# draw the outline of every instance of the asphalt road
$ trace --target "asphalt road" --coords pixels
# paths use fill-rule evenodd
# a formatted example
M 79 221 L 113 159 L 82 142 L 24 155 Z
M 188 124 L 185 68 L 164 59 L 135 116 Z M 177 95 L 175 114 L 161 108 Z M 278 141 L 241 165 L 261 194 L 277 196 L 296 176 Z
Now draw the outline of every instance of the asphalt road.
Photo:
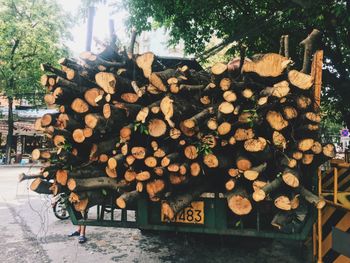
M 137 229 L 127 229 L 92 227 L 88 227 L 87 232 L 88 242 L 82 245 L 78 243 L 76 238 L 68 238 L 67 234 L 73 231 L 74 227 L 68 220 L 62 221 L 55 218 L 50 205 L 50 199 L 46 196 L 40 196 L 28 190 L 30 182 L 26 181 L 18 184 L 17 179 L 19 172 L 35 172 L 36 168 L 31 169 L 27 168 L 6 168 L 0 166 L 0 262 L 12 263 L 31 262 L 79 262 L 84 263 L 95 262 L 144 262 L 148 263 L 159 262 L 220 262 L 251 263 L 255 262 L 264 263 L 301 263 L 310 262 L 310 243 L 307 250 L 294 242 L 267 239 L 233 238 L 203 235 L 191 235 L 171 233 L 155 233 L 143 234 Z

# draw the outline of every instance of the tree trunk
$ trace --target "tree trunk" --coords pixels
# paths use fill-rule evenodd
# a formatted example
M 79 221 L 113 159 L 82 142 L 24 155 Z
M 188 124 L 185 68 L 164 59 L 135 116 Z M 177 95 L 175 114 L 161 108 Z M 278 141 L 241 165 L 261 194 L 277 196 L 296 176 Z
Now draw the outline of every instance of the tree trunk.
M 6 164 L 10 164 L 11 162 L 11 156 L 13 137 L 14 124 L 13 113 L 13 99 L 10 95 L 8 98 L 8 131 L 6 145 Z

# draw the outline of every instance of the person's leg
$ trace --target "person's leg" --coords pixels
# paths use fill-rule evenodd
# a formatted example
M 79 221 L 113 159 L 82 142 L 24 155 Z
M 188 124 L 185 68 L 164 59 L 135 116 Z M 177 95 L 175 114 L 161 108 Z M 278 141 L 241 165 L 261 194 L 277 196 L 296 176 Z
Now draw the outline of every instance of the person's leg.
M 81 227 L 80 230 L 80 235 L 78 241 L 80 243 L 85 243 L 87 240 L 85 236 L 86 230 L 86 226 L 84 225 L 79 226 Z M 87 220 L 87 211 L 85 211 L 81 213 L 84 220 Z
M 80 234 L 82 230 L 82 226 L 80 225 L 79 225 L 76 231 L 75 231 L 68 235 L 70 237 L 76 236 L 80 236 Z M 85 230 L 84 231 L 85 233 Z
M 78 242 L 81 243 L 85 243 L 87 240 L 85 236 L 86 230 L 86 226 L 84 225 L 85 226 L 81 226 L 80 236 L 79 237 Z
M 80 226 L 79 225 L 80 230 L 79 233 L 80 231 L 80 236 L 85 236 L 86 228 L 86 226 L 84 225 Z

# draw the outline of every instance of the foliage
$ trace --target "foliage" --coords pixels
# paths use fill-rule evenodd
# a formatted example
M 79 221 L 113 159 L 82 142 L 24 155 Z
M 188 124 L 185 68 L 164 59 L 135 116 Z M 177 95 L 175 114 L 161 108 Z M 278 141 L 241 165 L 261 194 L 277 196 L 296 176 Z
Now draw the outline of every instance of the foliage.
M 136 120 L 133 125 L 134 132 L 135 131 L 139 131 L 140 135 L 141 134 L 149 135 L 149 132 L 147 127 L 144 123 L 140 122 L 136 122 Z
M 211 49 L 213 54 L 229 44 L 238 41 L 248 47 L 247 56 L 257 53 L 271 52 L 279 52 L 279 36 L 289 34 L 290 46 L 289 54 L 295 60 L 297 68 L 301 68 L 302 50 L 299 44 L 315 27 L 323 32 L 322 48 L 325 52 L 326 61 L 323 80 L 324 86 L 328 88 L 324 93 L 322 99 L 333 105 L 334 113 L 341 112 L 344 120 L 350 127 L 350 72 L 350 30 L 350 0 L 303 0 L 281 1 L 269 0 L 264 1 L 254 0 L 243 1 L 235 0 L 181 0 L 173 1 L 153 0 L 149 1 L 141 0 L 84 0 L 86 5 L 97 2 L 107 2 L 112 8 L 116 6 L 120 8 L 121 1 L 129 12 L 128 28 L 134 27 L 139 31 L 151 29 L 152 25 L 156 23 L 170 29 L 172 43 L 176 43 L 182 38 L 185 42 L 186 53 L 200 55 L 206 50 L 213 35 L 220 39 L 222 43 Z M 239 54 L 238 45 L 232 45 L 231 54 Z
M 40 64 L 50 62 L 53 64 L 61 57 L 67 54 L 68 50 L 62 45 L 62 39 L 69 38 L 68 30 L 70 26 L 70 17 L 62 11 L 55 1 L 41 0 L 0 0 L 0 92 L 12 98 L 24 98 L 38 101 L 36 96 L 44 93 L 43 87 L 40 86 L 39 81 L 42 73 L 40 70 Z
M 196 143 L 196 149 L 199 154 L 208 155 L 208 154 L 212 154 L 212 150 L 209 144 L 200 142 Z

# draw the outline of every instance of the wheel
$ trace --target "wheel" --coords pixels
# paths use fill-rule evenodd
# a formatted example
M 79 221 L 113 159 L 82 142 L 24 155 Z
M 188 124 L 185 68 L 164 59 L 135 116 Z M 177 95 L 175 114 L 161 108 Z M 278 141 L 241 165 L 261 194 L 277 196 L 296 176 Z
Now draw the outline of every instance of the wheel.
M 60 201 L 56 202 L 53 208 L 54 215 L 59 219 L 62 220 L 68 219 L 69 218 L 69 214 L 63 201 Z

